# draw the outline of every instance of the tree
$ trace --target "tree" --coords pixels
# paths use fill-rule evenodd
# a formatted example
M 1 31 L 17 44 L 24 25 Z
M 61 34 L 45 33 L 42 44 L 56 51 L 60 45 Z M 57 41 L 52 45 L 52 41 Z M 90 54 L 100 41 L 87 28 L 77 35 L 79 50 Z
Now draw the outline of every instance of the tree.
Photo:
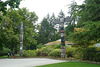
M 73 0 L 69 7 L 69 12 L 68 12 L 70 15 L 70 20 L 69 24 L 76 26 L 75 25 L 75 21 L 77 21 L 77 14 L 76 16 L 77 10 L 77 6 L 78 6 L 76 2 Z
M 55 26 L 54 23 L 54 17 L 55 19 L 54 13 L 52 17 L 51 18 L 48 14 L 47 17 L 42 20 L 41 24 L 38 35 L 39 35 L 38 41 L 40 42 L 38 43 L 43 43 L 44 44 L 49 42 L 54 41 L 58 39 L 58 35 L 57 31 L 54 26 Z
M 99 17 L 100 13 L 100 7 L 99 9 L 100 5 L 99 6 L 100 1 L 98 0 L 85 0 L 84 4 L 80 5 L 77 5 L 76 10 L 76 12 L 72 15 L 76 14 L 74 15 L 78 16 L 78 21 L 76 25 L 76 29 L 74 28 L 74 32 L 70 34 L 69 37 L 69 39 L 75 43 L 75 46 L 81 46 L 88 47 L 89 45 L 93 45 L 95 43 L 99 43 L 100 41 L 100 35 L 99 37 L 100 31 L 99 33 L 100 26 L 100 22 L 99 24 L 100 20 L 100 15 Z M 77 32 L 75 32 L 76 31 L 77 29 Z M 93 11 L 94 10 L 96 11 Z
M 99 9 L 100 5 L 99 6 L 100 1 L 98 0 L 85 0 L 85 3 L 81 5 L 80 4 L 77 8 L 77 13 L 76 13 L 79 18 L 78 23 L 78 25 L 82 26 L 80 25 L 83 23 L 89 21 L 95 21 L 93 22 L 100 20 L 100 15 L 99 17 L 100 13 L 99 10 L 100 12 L 100 7 Z M 96 11 L 93 11 L 94 10 Z
M 17 34 L 16 36 L 15 34 L 12 27 L 13 26 L 12 23 L 13 23 L 11 19 L 9 17 L 3 16 L 1 17 L 3 18 L 1 23 L 2 27 L 0 29 L 0 33 L 1 31 L 0 36 L 1 34 L 0 40 L 1 44 L 0 45 L 2 51 L 2 47 L 5 47 L 11 49 L 14 55 L 14 48 L 17 47 L 17 45 L 15 44 L 19 43 L 19 39 Z M 16 48 L 16 49 L 17 49 L 18 48 Z
M 39 32 L 39 37 L 40 37 L 38 41 L 41 41 L 38 43 L 43 43 L 44 44 L 48 42 L 49 42 L 50 39 L 47 39 L 50 37 L 48 37 L 50 32 L 49 29 L 49 24 L 46 18 L 44 18 L 41 23 L 41 26 Z
M 99 36 L 100 32 L 99 31 L 100 27 L 100 23 L 99 22 L 95 22 L 89 21 L 85 23 L 84 22 L 84 27 L 80 28 L 76 28 L 74 29 L 74 33 L 71 33 L 69 37 L 70 40 L 71 38 L 71 42 L 72 40 L 75 44 L 73 45 L 80 47 L 78 46 L 84 47 L 88 47 L 90 45 L 94 45 L 92 44 L 99 43 L 100 41 L 100 34 Z
M 24 49 L 36 49 L 37 39 L 36 41 L 34 37 L 33 39 L 33 34 L 34 36 L 38 34 L 35 33 L 35 27 L 34 23 L 36 22 L 38 18 L 36 14 L 34 13 L 36 12 L 30 12 L 25 8 L 20 9 L 19 7 L 19 10 L 11 10 L 13 9 L 9 10 L 8 16 L 13 20 L 15 27 L 14 25 L 14 30 L 16 34 L 20 32 L 19 31 L 18 27 L 21 22 L 23 22 L 25 27 L 24 32 L 24 38 L 23 36 L 24 42 Z M 17 17 L 16 18 L 16 16 L 17 16 Z M 31 47 L 33 48 L 30 48 Z
M 7 9 L 7 5 L 8 5 L 12 8 L 18 8 L 21 0 L 10 0 L 4 1 L 0 0 L 0 12 L 3 12 L 5 14 Z
M 69 23 L 67 27 L 66 26 L 65 31 L 66 37 L 65 38 L 68 42 L 68 36 L 72 33 L 73 33 L 75 25 L 74 27 L 73 25 Z
M 2 16 L 2 19 L 0 31 L 1 32 L 0 35 L 1 35 L 0 40 L 0 44 L 1 42 L 0 47 L 6 47 L 10 49 L 12 50 L 10 51 L 14 54 L 13 55 L 19 50 L 20 44 L 19 46 L 20 42 L 19 36 L 20 36 L 19 24 L 22 22 L 25 24 L 24 35 L 24 48 L 25 46 L 24 50 L 25 48 L 28 49 L 30 48 L 28 46 L 34 47 L 30 49 L 35 49 L 36 48 L 37 40 L 31 36 L 36 35 L 37 35 L 35 31 L 35 27 L 34 23 L 36 22 L 38 18 L 36 14 L 34 13 L 36 12 L 30 12 L 25 8 L 20 9 L 16 10 L 11 8 L 9 9 L 8 9 L 7 13 L 4 17 L 4 15 L 0 15 Z
M 22 0 L 8 0 L 4 1 L 0 0 L 0 13 L 1 14 L 5 15 L 6 14 L 7 6 L 8 5 L 12 8 L 18 8 L 21 1 Z M 0 15 L 0 25 L 1 27 L 2 16 Z

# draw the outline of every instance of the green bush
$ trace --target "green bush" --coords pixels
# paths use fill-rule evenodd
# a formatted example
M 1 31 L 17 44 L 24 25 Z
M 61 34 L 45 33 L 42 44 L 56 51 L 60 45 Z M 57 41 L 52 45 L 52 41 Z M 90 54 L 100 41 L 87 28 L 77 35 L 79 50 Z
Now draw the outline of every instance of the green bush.
M 98 46 L 97 49 L 95 50 L 97 50 L 96 54 L 94 58 L 94 61 L 99 62 L 100 62 L 100 48 Z
M 49 53 L 49 56 L 57 57 L 61 57 L 61 49 L 55 49 Z
M 49 47 L 43 47 L 42 50 L 42 56 L 48 56 L 48 54 L 53 50 Z
M 73 57 L 74 54 L 76 49 L 75 48 L 70 46 L 66 46 L 66 51 L 67 57 Z
M 40 49 L 38 49 L 35 51 L 36 55 L 37 56 L 42 56 L 42 50 Z
M 81 52 L 79 48 L 77 48 L 74 53 L 73 56 L 73 57 L 77 59 L 81 59 L 80 52 Z
M 95 57 L 94 58 L 94 59 L 96 62 L 100 62 L 100 52 L 96 53 Z
M 84 48 L 80 49 L 80 54 L 79 54 L 81 58 L 81 59 L 86 60 L 92 60 L 90 61 L 94 60 L 94 58 L 96 54 L 96 47 L 87 47 L 89 48 Z
M 61 44 L 56 44 L 58 45 L 55 45 L 54 49 L 60 49 L 61 48 Z
M 43 47 L 43 44 L 41 43 L 36 46 L 38 49 L 39 49 Z
M 8 55 L 8 51 L 10 54 L 11 50 L 8 48 L 3 47 L 2 51 L 1 49 L 0 52 L 0 56 L 7 55 Z
M 35 57 L 36 55 L 35 50 L 27 50 L 29 51 L 24 50 L 23 52 L 23 56 L 26 57 Z
M 19 57 L 20 55 L 19 54 L 15 54 L 15 56 Z

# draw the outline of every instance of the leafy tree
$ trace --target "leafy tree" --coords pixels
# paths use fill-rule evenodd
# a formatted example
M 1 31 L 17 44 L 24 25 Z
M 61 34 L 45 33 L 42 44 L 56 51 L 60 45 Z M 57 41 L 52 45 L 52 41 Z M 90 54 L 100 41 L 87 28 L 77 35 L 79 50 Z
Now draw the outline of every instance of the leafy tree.
M 100 1 L 98 0 L 85 0 L 85 3 L 81 5 L 77 6 L 77 13 L 76 13 L 79 18 L 78 23 L 79 27 L 80 27 L 82 23 L 89 21 L 99 21 L 100 19 L 100 15 L 99 17 L 100 13 L 99 10 L 100 12 L 100 7 L 99 9 L 100 5 L 99 6 Z M 93 11 L 94 10 L 96 11 Z
M 94 45 L 92 44 L 99 43 L 100 41 L 100 34 L 99 36 L 100 32 L 99 31 L 100 27 L 100 23 L 99 22 L 95 22 L 90 21 L 86 22 L 85 22 L 83 27 L 81 28 L 76 28 L 74 29 L 74 33 L 71 33 L 70 37 L 69 35 L 69 40 L 70 38 L 72 42 L 73 41 L 75 44 L 75 46 L 88 47 L 90 45 Z
M 5 0 L 7 1 L 0 0 L 0 13 L 5 15 L 7 12 L 6 13 L 7 9 L 7 5 L 8 5 L 12 8 L 18 8 L 21 1 L 22 0 Z M 0 14 L 0 25 L 1 27 L 2 16 Z
M 27 46 L 31 46 L 31 49 L 35 49 L 36 48 L 37 40 L 31 36 L 36 35 L 35 29 L 35 25 L 34 24 L 37 20 L 38 18 L 36 14 L 34 13 L 36 12 L 27 12 L 29 11 L 25 8 L 19 9 L 17 10 L 10 8 L 7 12 L 6 16 L 1 15 L 2 17 L 2 19 L 0 31 L 1 33 L 0 32 L 1 37 L 0 38 L 0 43 L 1 41 L 0 47 L 6 47 L 10 49 L 12 50 L 10 51 L 14 54 L 13 55 L 19 50 L 20 44 L 19 46 L 20 42 L 19 36 L 20 36 L 19 24 L 22 22 L 25 24 L 24 35 L 24 46 L 27 50 L 28 49 L 30 48 Z
M 19 5 L 21 0 L 8 0 L 4 1 L 0 0 L 0 12 L 2 12 L 6 13 L 7 7 L 8 4 L 11 8 L 18 8 Z
M 14 31 L 13 32 L 12 23 L 13 23 L 9 17 L 3 16 L 3 18 L 1 24 L 2 24 L 2 27 L 0 28 L 0 31 L 1 33 L 0 34 L 1 35 L 1 38 L 0 37 L 1 45 L 0 45 L 1 46 L 1 50 L 2 50 L 2 47 L 6 47 L 12 50 L 12 52 L 14 52 L 14 48 L 17 47 L 17 43 L 19 43 L 19 38 L 18 38 L 18 35 L 15 35 Z M 17 49 L 17 48 L 16 48 Z M 14 53 L 13 54 L 14 54 Z
M 100 16 L 99 15 L 100 11 L 99 13 L 100 9 L 99 10 L 100 4 L 99 6 L 100 1 L 98 0 L 85 0 L 84 4 L 80 5 L 77 5 L 76 8 L 75 13 L 73 13 L 73 17 L 75 14 L 77 18 L 78 16 L 78 21 L 76 25 L 77 29 L 76 27 L 76 31 L 74 27 L 74 32 L 70 34 L 69 39 L 74 42 L 76 46 L 81 46 L 88 47 L 90 45 L 94 45 L 92 44 L 100 42 L 100 36 L 97 34 L 100 34 L 99 30 L 100 28 L 100 24 L 99 26 L 100 22 L 99 24 L 100 20 Z M 96 11 L 93 11 L 94 10 Z

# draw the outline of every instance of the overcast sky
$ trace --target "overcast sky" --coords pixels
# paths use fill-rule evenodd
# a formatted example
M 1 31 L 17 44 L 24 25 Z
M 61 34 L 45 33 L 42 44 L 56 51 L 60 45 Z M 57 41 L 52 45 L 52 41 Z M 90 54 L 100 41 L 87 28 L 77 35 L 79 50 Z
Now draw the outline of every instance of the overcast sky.
M 22 0 L 19 7 L 21 8 L 26 7 L 28 9 L 29 9 L 30 12 L 33 12 L 34 11 L 39 18 L 38 22 L 41 22 L 43 18 L 44 17 L 49 13 L 51 16 L 53 12 L 57 17 L 59 13 L 61 10 L 65 13 L 66 17 L 68 15 L 67 11 L 68 13 L 68 5 L 72 3 L 70 2 L 73 0 Z M 80 4 L 79 5 L 83 3 L 83 0 L 74 0 L 78 3 L 76 4 Z M 5 1 L 6 0 L 4 0 L 4 1 Z

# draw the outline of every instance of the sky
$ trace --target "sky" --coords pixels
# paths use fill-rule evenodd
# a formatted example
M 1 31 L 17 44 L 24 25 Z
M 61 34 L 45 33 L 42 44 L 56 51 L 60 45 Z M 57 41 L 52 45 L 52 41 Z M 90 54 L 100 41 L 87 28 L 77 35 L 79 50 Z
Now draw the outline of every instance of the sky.
M 51 17 L 52 13 L 54 13 L 56 17 L 57 17 L 60 11 L 62 10 L 65 14 L 67 17 L 68 13 L 68 5 L 72 3 L 70 2 L 73 0 L 22 0 L 19 6 L 21 8 L 25 7 L 31 12 L 35 12 L 36 14 L 39 18 L 37 23 L 40 23 L 44 17 L 46 17 L 48 13 L 49 13 Z M 77 3 L 79 5 L 83 3 L 83 0 L 75 0 Z M 4 1 L 5 1 L 6 0 L 4 0 Z
M 49 12 L 50 16 L 51 16 L 53 12 L 55 15 L 55 16 L 59 16 L 58 15 L 61 10 L 65 13 L 66 17 L 68 14 L 68 6 L 71 2 L 73 0 L 22 0 L 19 6 L 21 8 L 25 7 L 31 12 L 33 12 L 34 11 L 39 18 L 38 21 L 39 24 L 45 16 L 46 17 Z M 76 4 L 80 4 L 79 5 L 83 3 L 83 0 L 74 0 L 78 3 Z

